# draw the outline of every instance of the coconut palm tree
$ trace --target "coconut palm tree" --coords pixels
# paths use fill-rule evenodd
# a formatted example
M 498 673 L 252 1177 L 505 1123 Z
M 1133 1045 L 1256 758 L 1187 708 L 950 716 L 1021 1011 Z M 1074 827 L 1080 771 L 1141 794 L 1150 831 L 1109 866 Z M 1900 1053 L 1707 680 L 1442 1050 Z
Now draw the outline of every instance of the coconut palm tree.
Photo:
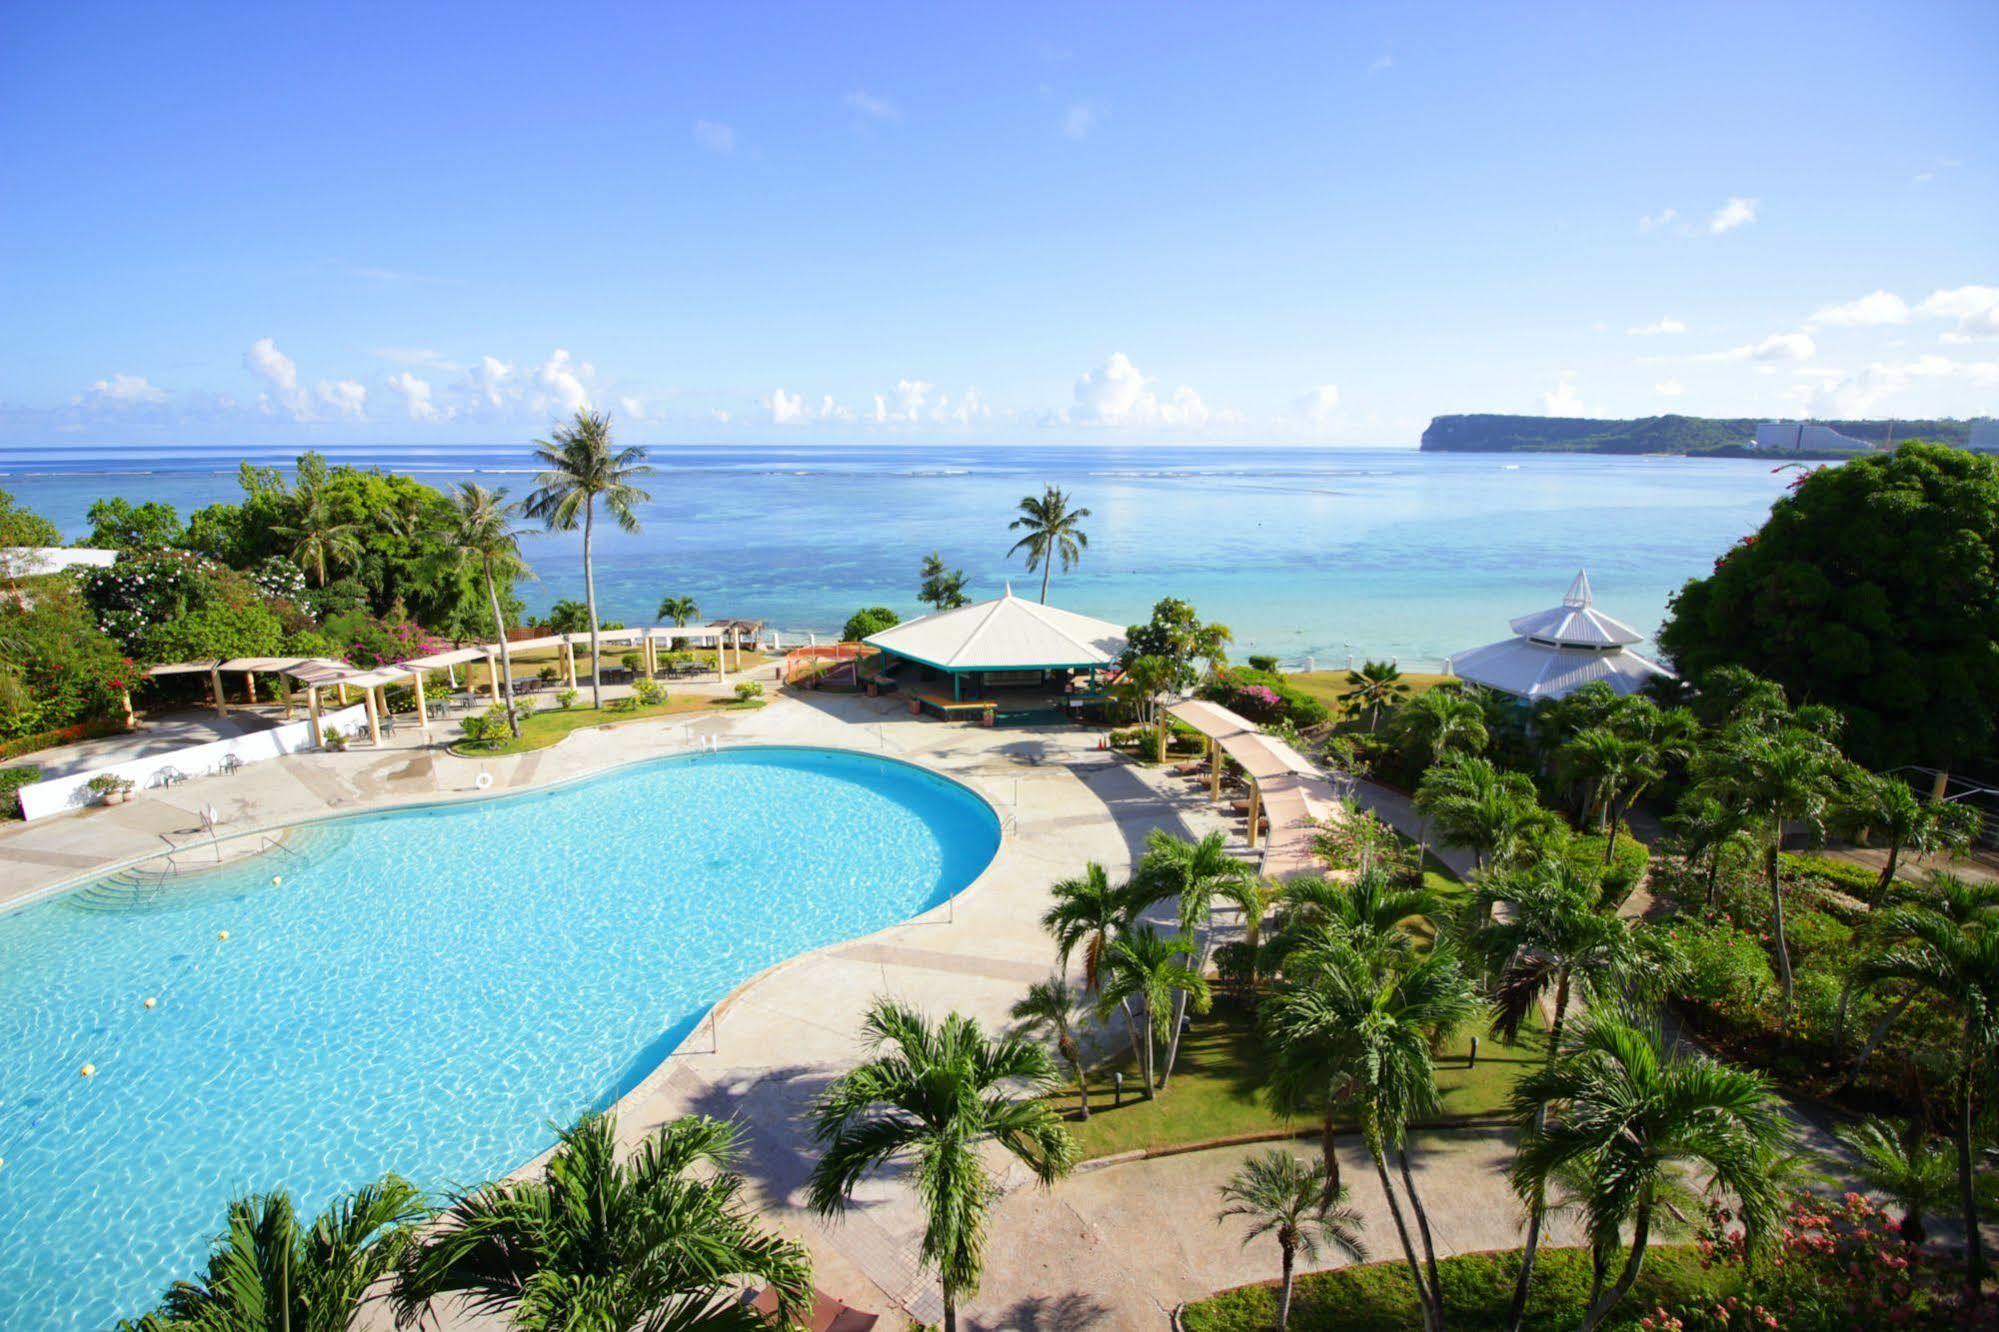
M 1291 1307 L 1297 1258 L 1315 1263 L 1321 1242 L 1332 1245 L 1352 1262 L 1364 1262 L 1367 1256 L 1360 1214 L 1346 1203 L 1344 1189 L 1329 1197 L 1326 1188 L 1326 1170 L 1323 1162 L 1309 1165 L 1287 1151 L 1272 1148 L 1250 1158 L 1219 1191 L 1226 1204 L 1217 1215 L 1218 1223 L 1240 1217 L 1248 1222 L 1243 1244 L 1274 1234 L 1281 1252 L 1281 1274 L 1276 1322 L 1277 1332 L 1286 1332 Z
M 1713 906 L 1718 892 L 1723 859 L 1730 849 L 1747 845 L 1749 831 L 1747 819 L 1741 811 L 1695 789 L 1683 797 L 1676 811 L 1665 821 L 1677 833 L 1681 850 L 1690 867 L 1705 863 L 1706 905 Z
M 1856 769 L 1835 804 L 1832 822 L 1845 835 L 1886 842 L 1887 856 L 1873 894 L 1877 904 L 1894 881 L 1905 850 L 1920 855 L 1962 850 L 1976 838 L 1980 825 L 1979 812 L 1968 806 L 1920 799 L 1908 783 L 1893 775 L 1877 775 Z
M 290 543 L 292 558 L 304 569 L 314 574 L 317 587 L 327 586 L 330 565 L 350 563 L 359 559 L 362 552 L 359 524 L 340 520 L 334 512 L 323 485 L 301 486 L 294 496 L 291 522 L 273 526 L 271 532 Z
M 1432 1051 L 1433 1040 L 1472 1019 L 1482 1009 L 1473 985 L 1449 949 L 1440 945 L 1400 966 L 1385 966 L 1334 935 L 1298 956 L 1285 986 L 1265 1007 L 1264 1031 L 1277 1066 L 1316 1067 L 1329 1102 L 1335 1095 L 1355 1108 L 1419 1299 L 1425 1332 L 1441 1332 L 1444 1300 L 1431 1231 L 1407 1154 L 1407 1125 L 1436 1113 L 1440 1107 Z M 1401 1182 L 1400 1195 L 1389 1174 L 1389 1157 L 1394 1157 Z
M 1927 1237 L 1924 1215 L 1948 1206 L 1954 1191 L 1956 1169 L 1950 1151 L 1932 1144 L 1919 1119 L 1913 1116 L 1898 1125 L 1870 1115 L 1859 1123 L 1833 1128 L 1834 1136 L 1848 1149 L 1853 1159 L 1835 1158 L 1832 1163 L 1837 1168 L 1850 1168 L 1872 1190 L 1890 1199 L 1902 1212 L 1900 1235 L 1911 1244 L 1921 1245 Z
M 1703 1056 L 1667 1053 L 1658 1031 L 1595 1015 L 1574 1029 L 1555 1062 L 1520 1079 L 1512 1094 L 1513 1112 L 1524 1127 L 1509 1178 L 1523 1200 L 1545 1195 L 1551 1181 L 1571 1187 L 1595 1256 L 1593 1280 L 1581 1326 L 1582 1332 L 1595 1332 L 1639 1276 L 1657 1214 L 1683 1193 L 1686 1178 L 1703 1179 L 1735 1196 L 1738 1216 L 1753 1241 L 1782 1213 L 1781 1162 L 1790 1135 L 1780 1102 L 1763 1075 L 1730 1067 Z M 1631 1237 L 1626 1257 L 1606 1289 L 1605 1283 L 1628 1230 Z M 1538 1112 L 1544 1103 L 1552 1107 L 1544 1120 Z
M 1196 843 L 1177 838 L 1160 829 L 1151 830 L 1131 885 L 1138 896 L 1152 900 L 1175 899 L 1181 935 L 1201 941 L 1194 972 L 1205 976 L 1213 947 L 1212 921 L 1214 902 L 1224 885 L 1254 880 L 1255 869 L 1229 852 L 1224 834 L 1213 831 Z M 1163 1091 L 1175 1066 L 1188 996 L 1183 992 L 1177 999 L 1166 1062 L 1158 1083 Z
M 1593 878 L 1562 859 L 1553 859 L 1483 884 L 1480 891 L 1481 904 L 1508 903 L 1508 909 L 1471 934 L 1468 947 L 1497 977 L 1494 1028 L 1505 1040 L 1515 1039 L 1529 1012 L 1553 991 L 1546 1060 L 1550 1067 L 1558 1056 L 1571 1000 L 1612 991 L 1637 962 L 1637 947 L 1630 928 L 1616 914 L 1598 910 L 1599 891 Z M 1545 1196 L 1538 1191 L 1527 1198 L 1528 1223 L 1508 1326 L 1517 1329 L 1523 1320 L 1545 1214 Z
M 737 1309 L 736 1290 L 749 1281 L 774 1289 L 782 1322 L 797 1318 L 811 1307 L 810 1261 L 803 1247 L 760 1225 L 742 1195 L 743 1179 L 732 1170 L 739 1130 L 727 1122 L 699 1115 L 673 1120 L 644 1140 L 626 1161 L 619 1161 L 615 1118 L 592 1113 L 564 1132 L 538 1178 L 493 1183 L 455 1197 L 434 1228 L 405 1254 L 394 1297 L 399 1327 L 429 1323 L 433 1301 L 454 1296 L 465 1313 L 507 1318 L 510 1326 L 542 1332 L 585 1327 L 660 1329 L 700 1326 L 751 1329 L 759 1325 Z
M 1288 955 L 1327 932 L 1339 935 L 1364 954 L 1407 954 L 1427 944 L 1436 934 L 1435 918 L 1441 906 L 1435 896 L 1421 887 L 1401 887 L 1380 869 L 1367 869 L 1348 884 L 1322 878 L 1300 878 L 1286 885 L 1284 919 L 1269 949 L 1275 966 L 1282 968 Z
M 1063 976 L 1056 975 L 1032 984 L 1026 994 L 1011 1007 L 1010 1014 L 1026 1031 L 1052 1039 L 1057 1053 L 1073 1072 L 1079 1097 L 1080 1118 L 1086 1122 L 1090 1116 L 1089 1096 L 1080 1040 L 1077 1034 L 1077 1019 L 1085 1010 Z
M 1207 1012 L 1211 1002 L 1210 986 L 1203 975 L 1184 960 L 1195 952 L 1194 945 L 1185 935 L 1166 936 L 1149 926 L 1133 925 L 1118 932 L 1102 959 L 1096 1015 L 1103 1021 L 1113 1009 L 1122 1009 L 1142 1079 L 1144 1097 L 1152 1100 L 1156 1088 L 1164 1091 L 1164 1080 L 1156 1075 L 1156 1042 L 1171 1035 L 1176 1001 L 1191 1003 L 1196 1012 Z
M 1042 916 L 1040 925 L 1054 937 L 1061 967 L 1066 972 L 1071 956 L 1079 948 L 1083 951 L 1084 991 L 1094 993 L 1100 989 L 1102 960 L 1117 932 L 1131 924 L 1148 903 L 1127 885 L 1112 886 L 1103 865 L 1088 861 L 1083 874 L 1057 882 L 1050 891 L 1055 901 Z
M 1018 506 L 1019 516 L 1008 525 L 1010 529 L 1026 533 L 1009 549 L 1009 556 L 1024 550 L 1027 554 L 1027 567 L 1030 573 L 1039 568 L 1043 575 L 1040 600 L 1046 604 L 1050 574 L 1054 562 L 1058 557 L 1066 574 L 1079 560 L 1089 541 L 1079 525 L 1081 520 L 1092 515 L 1088 508 L 1070 508 L 1070 497 L 1055 485 L 1047 485 L 1041 497 L 1028 496 L 1021 499 Z
M 240 1198 L 228 1204 L 226 1228 L 213 1242 L 205 1276 L 194 1282 L 176 1282 L 168 1289 L 158 1309 L 134 1322 L 121 1322 L 121 1332 L 254 1332 L 263 1328 L 291 1332 L 347 1332 L 372 1288 L 394 1270 L 425 1210 L 419 1190 L 398 1176 L 389 1175 L 328 1207 L 307 1227 L 302 1226 L 288 1194 L 282 1191 Z
M 1273 906 L 1285 897 L 1285 884 L 1252 876 L 1240 878 L 1231 878 L 1218 885 L 1215 895 L 1242 912 L 1244 927 L 1244 944 L 1249 959 L 1248 981 L 1252 1001 L 1255 993 L 1262 951 L 1265 921 Z
M 1422 757 L 1426 765 L 1437 762 L 1454 750 L 1475 753 L 1484 749 L 1489 739 L 1482 708 L 1459 688 L 1437 687 L 1415 697 L 1395 711 L 1391 725 L 1404 749 Z
M 1065 1174 L 1074 1162 L 1074 1143 L 1053 1110 L 1037 1094 L 1056 1080 L 1053 1063 L 1044 1047 L 1022 1037 L 989 1038 L 975 1021 L 954 1013 L 935 1023 L 896 1001 L 881 998 L 869 1010 L 863 1030 L 872 1058 L 836 1080 L 818 1099 L 814 1112 L 815 1136 L 824 1149 L 807 1182 L 810 1205 L 824 1218 L 843 1212 L 860 1181 L 898 1157 L 914 1161 L 917 1188 L 927 1215 L 921 1258 L 938 1272 L 942 1284 L 945 1332 L 956 1332 L 958 1305 L 978 1291 L 983 1269 L 988 1218 L 999 1191 L 981 1154 L 990 1143 L 1026 1167 L 1045 1185 Z
M 684 626 L 700 614 L 697 602 L 692 596 L 676 596 L 670 595 L 662 599 L 656 612 L 658 618 L 671 621 L 674 626 Z
M 655 470 L 645 463 L 646 451 L 640 447 L 612 448 L 609 417 L 581 408 L 571 422 L 552 431 L 552 441 L 535 440 L 535 457 L 544 467 L 523 507 L 528 518 L 545 523 L 550 530 L 571 531 L 582 526 L 586 601 L 591 639 L 593 707 L 602 709 L 600 631 L 594 582 L 593 548 L 595 519 L 599 502 L 624 532 L 637 532 L 640 524 L 635 507 L 651 498 L 637 483 Z
M 1532 778 L 1522 772 L 1502 771 L 1484 757 L 1450 753 L 1424 773 L 1417 786 L 1414 803 L 1434 829 L 1441 844 L 1472 850 L 1475 869 L 1483 870 L 1489 861 L 1500 868 L 1510 863 L 1527 848 L 1555 831 L 1559 823 L 1554 813 L 1541 806 Z
M 439 571 L 475 570 L 483 579 L 499 647 L 506 713 L 510 732 L 518 738 L 520 731 L 514 692 L 511 657 L 503 608 L 497 593 L 499 579 L 532 579 L 533 573 L 519 553 L 520 532 L 509 524 L 515 508 L 505 502 L 507 490 L 491 491 L 476 482 L 464 482 L 451 494 L 452 512 L 441 533 L 442 542 L 438 561 Z
M 1341 696 L 1352 712 L 1358 713 L 1365 708 L 1369 717 L 1369 733 L 1377 729 L 1382 712 L 1410 694 L 1411 688 L 1401 677 L 1399 667 L 1392 663 L 1369 660 L 1358 670 L 1349 670 L 1345 682 L 1348 691 Z

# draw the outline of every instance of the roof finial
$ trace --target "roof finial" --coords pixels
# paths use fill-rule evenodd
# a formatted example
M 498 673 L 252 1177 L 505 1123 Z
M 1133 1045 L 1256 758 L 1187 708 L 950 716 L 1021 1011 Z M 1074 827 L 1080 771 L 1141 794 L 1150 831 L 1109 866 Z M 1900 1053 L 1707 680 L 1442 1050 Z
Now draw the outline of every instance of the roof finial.
M 1563 600 L 1563 605 L 1572 608 L 1589 608 L 1592 604 L 1592 593 L 1586 570 L 1580 569 Z

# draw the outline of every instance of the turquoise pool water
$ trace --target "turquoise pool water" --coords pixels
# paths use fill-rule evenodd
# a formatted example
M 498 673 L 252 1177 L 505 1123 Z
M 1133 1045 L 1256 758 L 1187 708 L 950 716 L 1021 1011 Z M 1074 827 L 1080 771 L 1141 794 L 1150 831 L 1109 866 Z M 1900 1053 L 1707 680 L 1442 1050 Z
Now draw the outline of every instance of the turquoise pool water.
M 834 751 L 770 748 L 661 760 L 543 793 L 323 822 L 294 832 L 296 858 L 272 853 L 150 895 L 97 884 L 0 916 L 0 1328 L 99 1328 L 146 1310 L 170 1278 L 193 1273 L 232 1193 L 286 1186 L 309 1212 L 338 1192 L 394 1168 L 430 1188 L 504 1175 L 551 1142 L 550 1126 L 613 1100 L 649 1073 L 727 990 L 759 969 L 810 948 L 870 932 L 920 912 L 969 884 L 991 860 L 1000 836 L 992 810 L 960 786 L 906 764 Z

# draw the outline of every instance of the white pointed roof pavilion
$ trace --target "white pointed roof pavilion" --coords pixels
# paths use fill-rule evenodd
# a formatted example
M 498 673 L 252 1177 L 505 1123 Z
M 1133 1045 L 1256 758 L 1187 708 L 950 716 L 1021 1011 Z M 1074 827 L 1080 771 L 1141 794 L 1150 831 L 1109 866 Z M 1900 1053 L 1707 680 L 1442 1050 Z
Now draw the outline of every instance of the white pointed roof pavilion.
M 1594 608 L 1592 591 L 1585 571 L 1579 571 L 1561 605 L 1510 620 L 1515 637 L 1457 654 L 1448 660 L 1449 671 L 1466 681 L 1532 701 L 1561 698 L 1593 682 L 1602 681 L 1621 694 L 1635 693 L 1653 678 L 1673 678 L 1673 672 L 1628 648 L 1645 637 L 1634 629 Z
M 1115 624 L 1015 596 L 1009 583 L 1000 598 L 926 615 L 867 637 L 864 642 L 896 655 L 950 672 L 1106 667 L 1117 661 L 1125 649 L 1124 630 Z

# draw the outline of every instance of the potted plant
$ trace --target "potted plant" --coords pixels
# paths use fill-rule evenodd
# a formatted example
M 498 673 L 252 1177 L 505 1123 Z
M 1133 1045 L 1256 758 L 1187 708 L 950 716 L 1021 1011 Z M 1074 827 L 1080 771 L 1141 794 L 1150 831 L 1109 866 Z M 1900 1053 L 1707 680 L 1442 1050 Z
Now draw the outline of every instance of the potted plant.
M 322 739 L 324 749 L 333 752 L 345 752 L 348 746 L 348 737 L 337 727 L 329 726 L 324 729 Z
M 86 789 L 102 804 L 110 805 L 126 803 L 134 787 L 134 782 L 109 773 L 102 773 L 90 779 L 86 784 Z

